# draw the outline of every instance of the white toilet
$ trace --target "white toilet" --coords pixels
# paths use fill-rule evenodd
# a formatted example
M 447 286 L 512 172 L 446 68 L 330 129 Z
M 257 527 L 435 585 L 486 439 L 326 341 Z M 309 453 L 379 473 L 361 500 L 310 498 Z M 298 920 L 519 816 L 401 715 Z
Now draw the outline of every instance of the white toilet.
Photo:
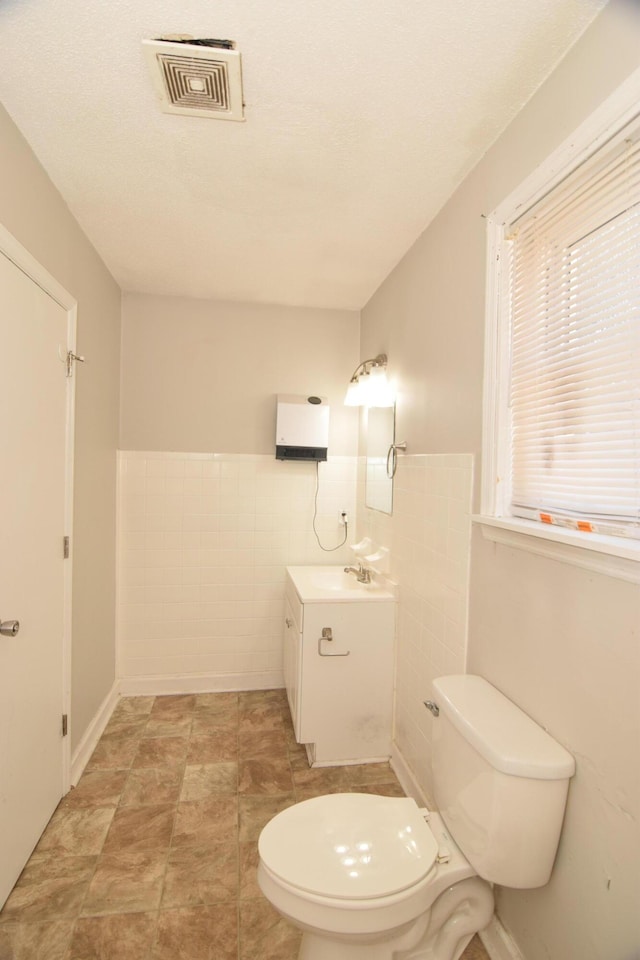
M 260 833 L 258 882 L 266 898 L 284 916 L 304 931 L 298 960 L 458 960 L 472 936 L 487 925 L 493 912 L 492 883 L 519 888 L 544 886 L 551 873 L 561 829 L 569 781 L 576 768 L 573 757 L 515 705 L 481 677 L 464 675 L 439 678 L 432 687 L 439 714 L 433 725 L 433 781 L 439 814 L 419 809 L 414 800 L 362 794 L 333 794 L 301 802 L 280 813 Z

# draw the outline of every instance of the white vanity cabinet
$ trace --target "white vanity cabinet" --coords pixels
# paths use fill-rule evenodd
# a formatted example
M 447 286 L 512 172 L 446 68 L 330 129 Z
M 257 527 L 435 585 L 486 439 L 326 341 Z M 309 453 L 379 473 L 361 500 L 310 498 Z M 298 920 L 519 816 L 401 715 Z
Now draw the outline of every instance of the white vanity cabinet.
M 323 765 L 384 760 L 390 756 L 392 724 L 395 617 L 395 599 L 390 591 L 371 585 L 359 584 L 340 567 L 289 567 L 287 573 L 284 636 L 284 677 L 297 741 L 306 744 L 310 762 L 314 765 Z

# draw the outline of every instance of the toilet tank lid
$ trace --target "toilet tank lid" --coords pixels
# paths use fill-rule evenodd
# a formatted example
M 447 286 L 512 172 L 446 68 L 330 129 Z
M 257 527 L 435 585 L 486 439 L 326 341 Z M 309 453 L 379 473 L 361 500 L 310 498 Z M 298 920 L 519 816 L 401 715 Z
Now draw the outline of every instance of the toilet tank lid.
M 506 774 L 535 779 L 565 779 L 575 774 L 575 761 L 573 756 L 515 704 L 483 678 L 475 675 L 454 675 L 435 679 L 432 684 L 434 699 L 441 711 L 475 749 L 497 770 Z

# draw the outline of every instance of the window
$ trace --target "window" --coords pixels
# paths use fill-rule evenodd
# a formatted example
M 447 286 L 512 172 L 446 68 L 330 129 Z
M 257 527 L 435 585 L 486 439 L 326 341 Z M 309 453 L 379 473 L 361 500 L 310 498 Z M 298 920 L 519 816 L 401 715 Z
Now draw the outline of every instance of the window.
M 582 146 L 581 155 L 543 183 L 525 185 L 490 218 L 489 303 L 485 397 L 485 439 L 483 473 L 483 519 L 503 520 L 542 537 L 552 531 L 573 531 L 573 542 L 585 547 L 625 541 L 640 560 L 640 240 L 640 116 L 629 121 L 627 113 L 614 130 L 603 130 L 595 147 Z M 551 158 L 548 169 L 558 169 L 558 157 Z
M 605 148 L 506 229 L 506 247 L 510 262 L 507 294 L 510 325 L 511 497 L 510 514 L 542 522 L 560 524 L 584 531 L 640 537 L 640 129 L 625 132 L 620 143 Z

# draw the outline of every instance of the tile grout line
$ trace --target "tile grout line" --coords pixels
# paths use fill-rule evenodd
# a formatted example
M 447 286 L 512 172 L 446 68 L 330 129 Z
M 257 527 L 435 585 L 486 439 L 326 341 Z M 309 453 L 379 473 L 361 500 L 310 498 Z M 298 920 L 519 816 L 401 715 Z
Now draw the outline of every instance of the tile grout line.
M 133 764 L 139 748 L 140 744 L 144 738 L 144 732 L 151 714 L 150 710 L 139 737 L 130 738 L 137 741 L 137 746 L 130 763 L 126 769 L 127 775 L 114 810 L 114 816 L 103 840 L 101 850 L 97 857 L 91 879 L 87 885 L 79 910 L 78 915 L 74 921 L 72 932 L 67 953 L 68 956 L 71 952 L 75 930 L 78 922 L 82 919 L 82 910 L 89 893 L 89 889 L 97 871 L 100 859 L 104 852 L 104 847 L 114 819 L 118 809 L 125 809 L 121 803 L 125 789 L 132 771 L 134 769 Z M 86 917 L 94 917 L 109 916 L 113 914 L 90 914 Z M 129 739 L 123 736 L 123 740 Z
M 174 813 L 171 834 L 167 848 L 163 874 L 159 892 L 157 909 L 154 911 L 155 921 L 155 926 L 153 936 L 147 952 L 147 960 L 151 960 L 158 942 L 160 914 L 162 909 L 162 901 L 164 896 L 167 873 L 173 839 L 176 825 L 178 809 L 187 763 L 187 759 L 189 751 L 189 743 L 191 739 L 191 733 L 193 726 L 193 715 L 190 724 L 186 750 L 182 772 L 174 806 Z M 154 706 L 158 699 L 157 696 L 154 700 Z

